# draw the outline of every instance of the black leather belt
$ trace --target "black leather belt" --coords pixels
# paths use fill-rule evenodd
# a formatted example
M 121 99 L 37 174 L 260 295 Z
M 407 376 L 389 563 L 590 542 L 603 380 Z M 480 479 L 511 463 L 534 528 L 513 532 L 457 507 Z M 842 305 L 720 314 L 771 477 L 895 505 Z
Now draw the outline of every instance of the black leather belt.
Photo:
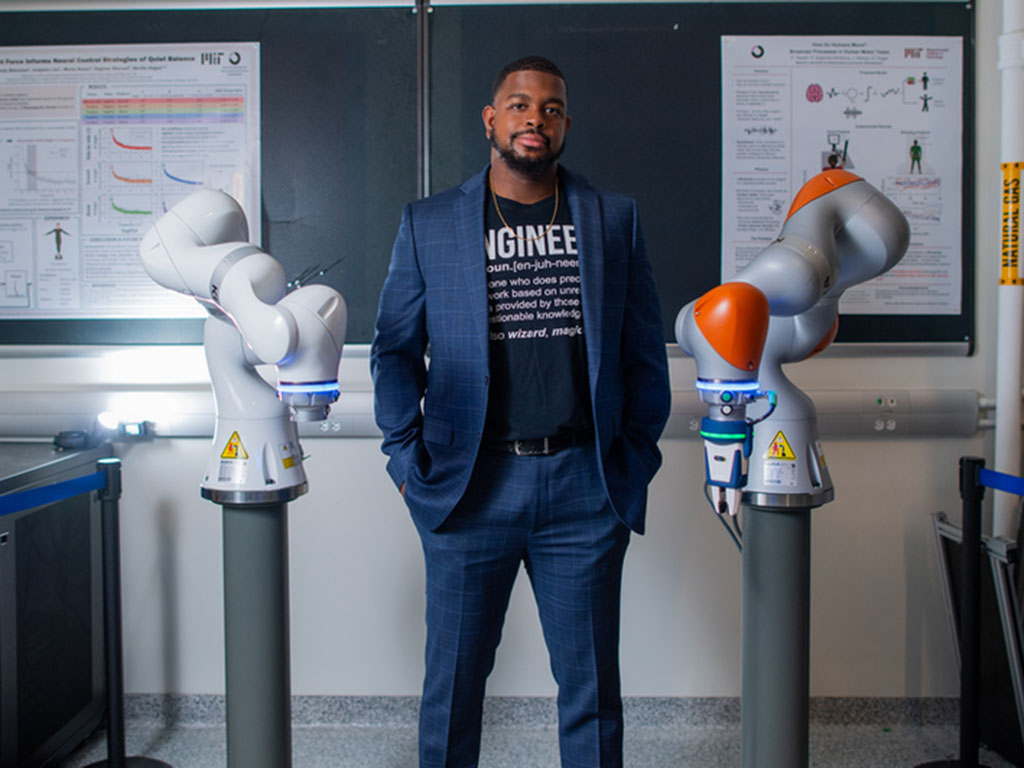
M 573 446 L 581 445 L 591 442 L 594 436 L 592 431 L 584 432 L 567 432 L 548 437 L 519 440 L 485 440 L 482 447 L 488 451 L 513 454 L 520 456 L 536 456 L 551 455 Z

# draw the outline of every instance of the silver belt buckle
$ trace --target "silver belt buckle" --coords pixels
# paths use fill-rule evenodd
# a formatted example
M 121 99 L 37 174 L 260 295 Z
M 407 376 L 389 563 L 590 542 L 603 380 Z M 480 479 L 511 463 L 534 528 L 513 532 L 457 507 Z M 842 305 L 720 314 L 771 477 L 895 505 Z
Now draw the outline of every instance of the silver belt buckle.
M 512 441 L 515 455 L 520 456 L 545 455 L 549 455 L 552 453 L 548 436 L 543 439 L 543 448 L 539 451 L 532 451 L 527 453 L 523 453 L 522 446 L 525 441 L 521 440 L 516 440 Z

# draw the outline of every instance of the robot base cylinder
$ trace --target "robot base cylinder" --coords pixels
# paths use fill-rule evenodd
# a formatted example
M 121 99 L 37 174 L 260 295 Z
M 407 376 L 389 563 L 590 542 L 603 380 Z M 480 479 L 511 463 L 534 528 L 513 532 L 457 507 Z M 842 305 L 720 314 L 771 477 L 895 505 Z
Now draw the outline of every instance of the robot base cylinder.
M 283 504 L 249 505 L 223 505 L 225 636 L 227 738 L 227 768 L 291 768 L 291 716 L 287 506 Z
M 806 768 L 808 760 L 810 586 L 810 509 L 771 509 L 744 505 L 742 630 L 741 764 L 742 768 Z

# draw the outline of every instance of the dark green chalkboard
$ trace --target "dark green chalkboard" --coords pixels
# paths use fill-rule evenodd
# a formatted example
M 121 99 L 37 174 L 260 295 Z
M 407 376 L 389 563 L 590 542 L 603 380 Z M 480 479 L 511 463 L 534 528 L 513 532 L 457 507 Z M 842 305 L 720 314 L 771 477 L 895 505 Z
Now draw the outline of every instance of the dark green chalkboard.
M 284 265 L 289 277 L 342 260 L 317 281 L 330 283 L 345 295 L 350 314 L 348 339 L 353 342 L 370 341 L 380 287 L 386 274 L 391 245 L 403 205 L 417 196 L 417 16 L 406 8 L 276 9 L 278 10 L 0 13 L 0 45 L 30 45 L 256 41 L 261 45 L 261 93 L 262 245 Z M 202 340 L 202 320 L 24 320 L 0 320 L 0 343 L 61 344 L 196 343 Z
M 849 342 L 953 342 L 970 347 L 974 339 L 973 60 L 973 11 L 969 4 L 948 2 L 772 3 L 717 3 L 666 4 L 453 6 L 436 8 L 432 16 L 432 189 L 441 190 L 479 170 L 487 160 L 488 145 L 483 133 L 479 110 L 489 100 L 492 77 L 507 62 L 524 55 L 539 54 L 554 60 L 567 77 L 573 123 L 562 162 L 594 183 L 636 197 L 659 289 L 667 341 L 674 342 L 672 324 L 679 308 L 720 281 L 721 183 L 720 35 L 955 35 L 964 39 L 963 276 L 961 314 L 928 316 L 842 316 L 837 340 Z
M 719 282 L 721 186 L 720 35 L 959 35 L 964 41 L 962 312 L 954 316 L 844 316 L 840 324 L 839 341 L 973 344 L 975 306 L 973 152 L 974 11 L 969 3 L 923 2 L 533 4 L 420 7 L 44 13 L 0 13 L 0 45 L 226 41 L 257 41 L 261 43 L 263 244 L 292 274 L 343 259 L 321 279 L 343 292 L 350 309 L 349 343 L 370 342 L 376 307 L 402 205 L 422 193 L 424 174 L 431 192 L 454 186 L 483 167 L 489 156 L 479 117 L 496 70 L 511 59 L 536 52 L 555 60 L 567 76 L 574 122 L 563 163 L 598 184 L 637 198 L 657 280 L 667 342 L 673 342 L 672 323 L 679 307 Z M 191 343 L 199 340 L 199 321 L 52 321 L 0 320 L 0 343 Z

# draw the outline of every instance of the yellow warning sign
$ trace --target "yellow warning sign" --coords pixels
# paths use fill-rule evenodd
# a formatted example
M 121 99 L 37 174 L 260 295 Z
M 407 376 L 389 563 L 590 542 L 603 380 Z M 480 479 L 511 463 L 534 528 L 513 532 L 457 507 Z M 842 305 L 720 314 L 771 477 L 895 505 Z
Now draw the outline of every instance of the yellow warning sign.
M 296 463 L 294 447 L 291 442 L 278 443 L 282 464 L 284 469 L 289 469 L 294 467 Z
M 1023 163 L 1017 162 L 1002 163 L 1003 181 L 1002 204 L 1002 228 L 1000 285 L 1021 285 L 1024 281 L 1021 277 L 1019 269 L 1020 261 L 1020 213 L 1021 183 L 1020 173 Z
M 795 461 L 797 458 L 783 432 L 780 429 L 774 437 L 765 454 L 765 459 L 777 459 L 791 461 Z
M 221 454 L 221 459 L 248 459 L 249 455 L 244 447 L 237 431 L 234 431 L 228 441 L 224 449 Z

